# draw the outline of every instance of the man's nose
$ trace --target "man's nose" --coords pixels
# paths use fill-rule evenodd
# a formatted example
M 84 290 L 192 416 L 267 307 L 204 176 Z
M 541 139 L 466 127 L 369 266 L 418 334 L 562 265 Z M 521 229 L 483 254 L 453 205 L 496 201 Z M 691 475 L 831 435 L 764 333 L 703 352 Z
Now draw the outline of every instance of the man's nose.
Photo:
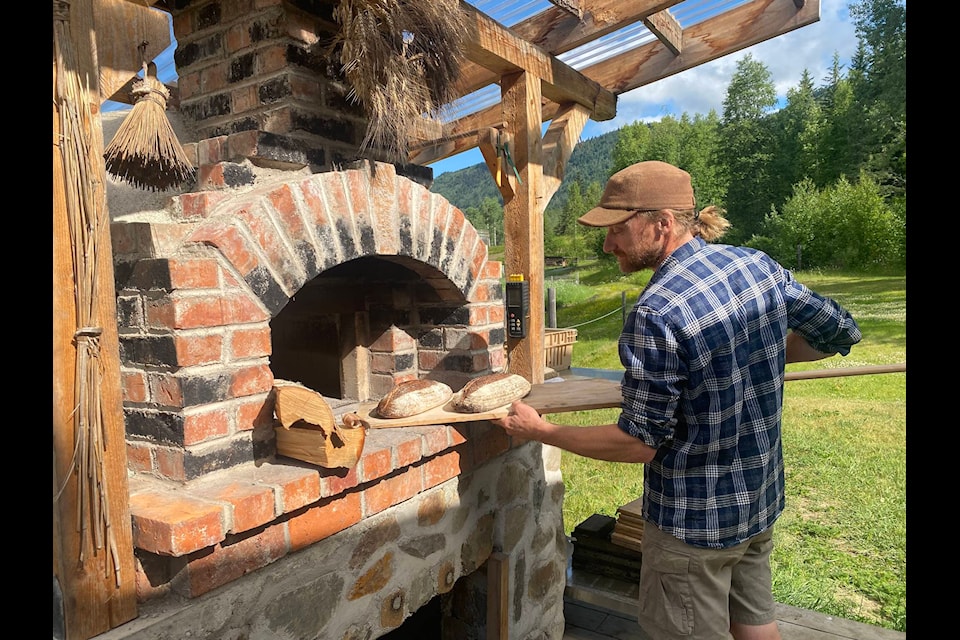
M 606 253 L 612 253 L 615 247 L 615 244 L 612 238 L 612 235 L 608 229 L 605 238 L 602 249 Z

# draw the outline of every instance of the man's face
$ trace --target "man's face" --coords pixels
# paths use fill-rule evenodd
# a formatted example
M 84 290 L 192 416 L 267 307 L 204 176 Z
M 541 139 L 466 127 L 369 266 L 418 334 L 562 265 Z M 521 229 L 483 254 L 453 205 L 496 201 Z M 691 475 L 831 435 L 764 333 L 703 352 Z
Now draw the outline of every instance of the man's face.
M 665 256 L 668 237 L 657 217 L 639 213 L 622 223 L 608 227 L 603 247 L 604 252 L 613 254 L 617 259 L 621 272 L 626 273 L 656 268 Z

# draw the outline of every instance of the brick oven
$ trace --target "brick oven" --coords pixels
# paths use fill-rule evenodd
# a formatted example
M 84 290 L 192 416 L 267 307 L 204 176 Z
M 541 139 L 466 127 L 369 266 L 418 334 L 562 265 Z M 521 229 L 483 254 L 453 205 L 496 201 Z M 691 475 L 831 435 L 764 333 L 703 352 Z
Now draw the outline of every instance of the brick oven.
M 138 617 L 98 638 L 342 639 L 403 638 L 480 639 L 494 635 L 545 640 L 562 638 L 566 557 L 559 450 L 514 440 L 486 421 L 369 430 L 359 462 L 351 468 L 323 468 L 276 455 L 271 392 L 275 379 L 298 380 L 326 397 L 339 415 L 380 396 L 400 380 L 430 377 L 459 388 L 472 377 L 507 368 L 501 263 L 489 260 L 486 245 L 461 211 L 428 189 L 430 169 L 358 157 L 364 119 L 348 101 L 332 65 L 316 53 L 323 34 L 332 28 L 329 2 L 182 0 L 173 4 L 180 92 L 180 114 L 190 135 L 180 139 L 198 167 L 197 180 L 150 208 L 148 195 L 122 211 L 116 184 L 108 194 L 114 255 L 132 522 L 137 566 Z

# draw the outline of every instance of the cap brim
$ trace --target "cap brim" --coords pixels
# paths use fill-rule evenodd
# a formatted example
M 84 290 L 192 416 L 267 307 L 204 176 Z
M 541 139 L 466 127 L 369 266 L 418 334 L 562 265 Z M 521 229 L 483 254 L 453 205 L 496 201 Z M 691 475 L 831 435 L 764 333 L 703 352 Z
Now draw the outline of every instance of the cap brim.
M 622 223 L 634 216 L 640 210 L 636 209 L 610 209 L 602 207 L 595 207 L 576 220 L 579 224 L 592 227 L 606 227 Z

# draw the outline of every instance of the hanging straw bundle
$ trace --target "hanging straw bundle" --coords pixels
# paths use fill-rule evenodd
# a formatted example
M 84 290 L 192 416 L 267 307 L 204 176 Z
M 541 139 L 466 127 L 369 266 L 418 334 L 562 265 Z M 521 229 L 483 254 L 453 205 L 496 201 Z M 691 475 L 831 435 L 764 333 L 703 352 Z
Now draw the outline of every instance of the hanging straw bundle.
M 438 116 L 442 108 L 456 97 L 455 85 L 463 58 L 463 43 L 466 33 L 465 21 L 458 0 L 341 0 L 333 12 L 341 28 L 332 45 L 335 55 L 339 55 L 342 71 L 350 88 L 349 99 L 362 104 L 369 119 L 361 150 L 374 149 L 394 161 L 407 162 L 410 133 L 421 118 Z
M 135 99 L 134 107 L 119 128 L 104 153 L 107 171 L 118 178 L 142 189 L 161 191 L 174 187 L 193 177 L 194 169 L 165 114 L 169 91 L 156 77 L 156 65 L 144 63 L 143 78 L 135 82 L 131 93 Z
M 97 274 L 103 266 L 98 262 L 103 253 L 97 250 L 97 243 L 108 220 L 102 188 L 102 171 L 90 143 L 96 125 L 86 99 L 87 91 L 78 76 L 77 59 L 70 35 L 70 5 L 66 0 L 54 0 L 55 102 L 60 121 L 60 136 L 57 142 L 63 163 L 65 203 L 70 231 L 75 282 L 76 330 L 73 337 L 76 347 L 74 409 L 74 453 L 70 464 L 71 474 L 62 478 L 55 499 L 59 500 L 72 474 L 76 474 L 77 531 L 82 534 L 77 564 L 82 568 L 88 560 L 87 548 L 99 555 L 109 548 L 109 555 L 103 553 L 105 575 L 113 573 L 116 585 L 120 587 L 120 564 L 115 536 L 111 527 L 104 455 L 107 443 L 101 395 L 102 368 L 100 338 L 103 329 L 97 325 L 98 291 L 96 286 Z

